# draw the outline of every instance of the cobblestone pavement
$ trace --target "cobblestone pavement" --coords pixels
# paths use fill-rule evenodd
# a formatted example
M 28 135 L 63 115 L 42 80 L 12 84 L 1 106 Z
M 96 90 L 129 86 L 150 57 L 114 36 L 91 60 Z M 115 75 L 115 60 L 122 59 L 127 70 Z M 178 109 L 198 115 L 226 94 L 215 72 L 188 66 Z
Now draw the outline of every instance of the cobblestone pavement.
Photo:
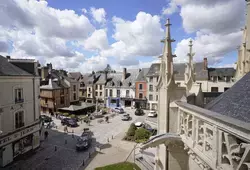
M 32 170 L 75 170 L 79 169 L 82 164 L 83 160 L 87 161 L 89 158 L 89 153 L 93 153 L 95 149 L 95 146 L 101 146 L 105 148 L 112 139 L 115 140 L 118 134 L 124 134 L 127 130 L 129 126 L 132 122 L 140 121 L 143 122 L 146 116 L 134 116 L 134 110 L 130 109 L 124 110 L 133 118 L 129 121 L 121 121 L 121 115 L 117 115 L 113 118 L 111 118 L 109 123 L 98 123 L 97 120 L 99 119 L 91 121 L 91 126 L 89 126 L 84 123 L 80 124 L 80 126 L 76 128 L 68 128 L 70 133 L 67 134 L 63 133 L 63 126 L 61 126 L 60 120 L 53 118 L 54 121 L 58 128 L 48 129 L 49 135 L 48 141 L 42 142 L 40 148 L 33 154 L 22 159 L 3 169 Z M 85 127 L 87 127 L 93 132 L 94 136 L 93 135 L 94 140 L 91 147 L 86 151 L 76 152 L 75 148 L 76 140 L 76 136 L 80 136 Z M 72 138 L 72 129 L 74 132 L 75 138 Z M 126 155 L 127 151 L 122 154 Z M 67 144 L 65 144 L 65 140 L 67 140 Z M 120 152 L 124 151 L 120 148 Z M 115 160 L 115 157 L 111 158 Z M 56 146 L 56 151 L 54 150 Z

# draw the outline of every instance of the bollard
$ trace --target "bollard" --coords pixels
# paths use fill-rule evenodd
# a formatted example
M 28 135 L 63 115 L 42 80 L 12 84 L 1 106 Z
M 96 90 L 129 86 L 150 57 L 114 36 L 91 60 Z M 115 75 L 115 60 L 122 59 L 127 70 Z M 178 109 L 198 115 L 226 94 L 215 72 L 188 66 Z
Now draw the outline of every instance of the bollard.
M 72 128 L 72 133 L 74 133 L 74 130 Z
M 74 138 L 74 134 L 72 134 L 72 138 Z
M 55 151 L 57 151 L 57 146 L 55 146 Z
M 91 158 L 91 153 L 89 151 L 89 158 Z
M 84 160 L 83 159 L 82 166 L 85 166 Z
M 109 138 L 107 138 L 107 142 L 109 142 Z
M 114 139 L 113 136 L 112 134 L 112 139 Z
M 65 140 L 65 144 L 67 144 L 67 140 Z

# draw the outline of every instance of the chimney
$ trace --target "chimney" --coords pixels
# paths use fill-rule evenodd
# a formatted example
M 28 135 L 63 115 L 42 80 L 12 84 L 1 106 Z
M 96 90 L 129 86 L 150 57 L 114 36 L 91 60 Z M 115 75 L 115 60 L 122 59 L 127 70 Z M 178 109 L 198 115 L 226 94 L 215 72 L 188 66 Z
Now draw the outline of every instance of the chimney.
M 104 74 L 105 78 L 105 82 L 107 82 L 107 74 L 109 73 L 105 72 Z
M 207 70 L 208 62 L 207 63 L 207 58 L 205 57 L 203 62 L 204 68 L 204 70 Z
M 127 72 L 126 68 L 123 68 L 123 80 L 127 79 L 126 78 Z
M 11 56 L 6 56 L 7 59 L 11 59 Z

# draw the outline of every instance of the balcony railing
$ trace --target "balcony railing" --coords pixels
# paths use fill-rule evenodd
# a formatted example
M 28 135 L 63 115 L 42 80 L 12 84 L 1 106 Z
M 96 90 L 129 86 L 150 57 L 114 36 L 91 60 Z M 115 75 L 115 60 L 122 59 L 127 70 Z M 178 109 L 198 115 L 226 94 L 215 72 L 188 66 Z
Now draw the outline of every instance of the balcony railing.
M 199 107 L 182 102 L 175 102 L 178 106 L 178 132 L 180 135 L 185 146 L 184 150 L 185 149 L 191 158 L 195 161 L 204 169 L 236 170 L 248 170 L 250 167 L 250 123 L 243 122 L 220 114 L 200 108 Z
M 24 99 L 22 99 L 18 98 L 20 99 L 16 98 L 15 101 L 15 103 L 23 103 L 24 101 Z

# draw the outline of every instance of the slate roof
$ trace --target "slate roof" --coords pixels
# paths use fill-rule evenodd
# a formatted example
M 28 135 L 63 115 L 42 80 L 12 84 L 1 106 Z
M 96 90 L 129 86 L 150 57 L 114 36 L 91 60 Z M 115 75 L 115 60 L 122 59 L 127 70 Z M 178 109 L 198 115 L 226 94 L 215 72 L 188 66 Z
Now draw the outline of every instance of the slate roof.
M 40 89 L 51 90 L 62 89 L 62 86 L 59 85 L 58 82 L 54 81 L 51 79 L 49 79 L 49 81 L 47 85 L 40 86 Z
M 31 76 L 33 75 L 29 73 L 14 65 L 8 62 L 8 59 L 0 55 L 0 76 Z
M 231 117 L 242 121 L 249 122 L 250 122 L 250 72 L 249 72 L 232 86 L 232 87 L 208 104 L 205 108 L 212 111 Z
M 68 76 L 76 80 L 79 80 L 81 78 L 82 74 L 79 72 L 70 72 L 69 71 Z
M 105 84 L 106 82 L 105 78 L 105 74 L 101 73 L 102 74 L 98 74 L 100 75 L 96 78 L 98 78 L 96 82 L 96 84 Z
M 146 75 L 148 74 L 149 68 L 143 68 L 140 72 L 135 81 L 146 81 Z
M 222 77 L 227 76 L 233 77 L 235 74 L 236 70 L 233 68 L 208 68 L 209 77 L 212 76 L 216 76 L 224 78 Z
M 127 87 L 133 88 L 135 85 L 135 81 L 140 72 L 139 73 L 139 69 L 128 69 L 127 72 L 126 79 L 124 80 L 122 80 L 123 76 L 123 73 L 121 72 L 114 73 L 108 74 L 108 76 L 111 80 L 107 83 L 106 87 L 118 87 L 129 88 Z
M 197 80 L 207 80 L 208 78 L 208 70 L 204 70 L 203 67 L 203 62 L 197 62 L 199 63 L 195 63 L 195 67 L 196 77 Z M 184 76 L 186 65 L 185 63 L 175 63 L 174 66 L 175 76 L 175 80 L 184 80 Z M 160 70 L 160 63 L 155 63 L 153 64 L 152 64 L 147 75 L 148 76 L 159 76 Z
M 79 83 L 82 83 L 86 86 L 80 88 L 86 89 L 87 87 L 89 76 L 91 74 L 85 74 L 83 75 L 82 75 L 79 81 L 81 82 Z

